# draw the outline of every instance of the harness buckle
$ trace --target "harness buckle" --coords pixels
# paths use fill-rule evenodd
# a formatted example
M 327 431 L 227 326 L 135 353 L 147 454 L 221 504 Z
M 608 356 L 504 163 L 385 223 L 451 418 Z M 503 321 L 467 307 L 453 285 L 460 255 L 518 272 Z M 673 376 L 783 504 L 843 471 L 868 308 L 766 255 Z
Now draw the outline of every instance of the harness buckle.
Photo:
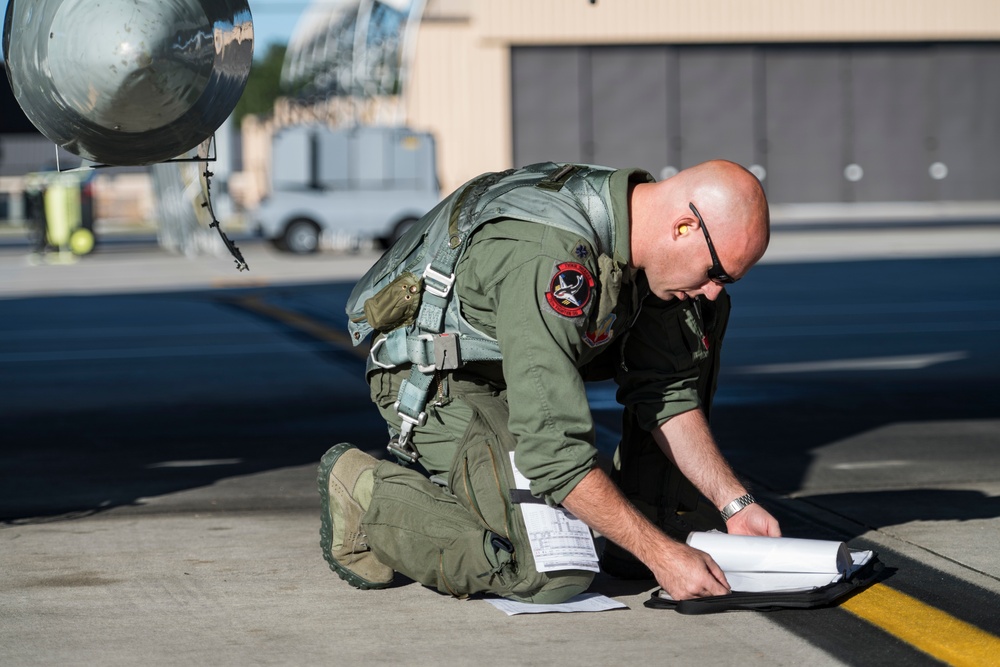
M 449 333 L 439 334 L 421 334 L 417 336 L 418 340 L 424 343 L 430 343 L 433 355 L 433 362 L 429 364 L 422 364 L 414 362 L 415 367 L 422 373 L 429 374 L 436 371 L 453 370 L 461 366 L 458 335 Z M 423 356 L 428 357 L 426 350 L 422 350 Z
M 415 450 L 410 442 L 401 443 L 398 437 L 392 437 L 387 446 L 387 450 L 397 458 L 401 463 L 409 465 L 414 463 L 420 458 L 419 453 Z
M 399 403 L 398 400 L 394 406 L 401 420 L 400 432 L 398 436 L 391 438 L 386 449 L 402 461 L 411 464 L 415 462 L 421 457 L 412 444 L 412 433 L 415 426 L 423 426 L 426 422 L 426 412 L 421 412 L 417 418 L 413 418 L 398 410 Z
M 425 280 L 424 285 L 425 291 L 441 298 L 447 298 L 450 293 L 455 281 L 455 274 L 446 275 L 439 272 L 432 268 L 432 264 L 428 263 L 422 275 Z M 427 281 L 431 280 L 444 286 L 443 290 Z
M 424 365 L 419 363 L 413 362 L 415 367 L 421 372 L 427 374 L 433 373 L 437 368 L 434 363 Z M 421 334 L 417 336 L 418 340 L 424 343 L 431 343 L 432 347 L 435 347 L 435 334 Z M 428 355 L 424 354 L 421 356 L 427 357 Z

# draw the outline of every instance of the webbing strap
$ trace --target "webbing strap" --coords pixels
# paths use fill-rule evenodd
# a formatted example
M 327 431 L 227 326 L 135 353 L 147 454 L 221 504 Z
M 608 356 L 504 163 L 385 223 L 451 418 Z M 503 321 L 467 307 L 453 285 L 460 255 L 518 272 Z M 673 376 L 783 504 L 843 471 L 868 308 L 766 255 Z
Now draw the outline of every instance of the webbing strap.
M 565 186 L 582 204 L 594 230 L 598 235 L 602 251 L 608 253 L 612 252 L 614 247 L 614 227 L 607 204 L 589 180 L 584 177 L 591 170 L 585 169 L 574 172 L 565 182 Z
M 396 409 L 401 415 L 405 415 L 416 422 L 416 426 L 422 425 L 426 418 L 425 411 L 427 395 L 433 382 L 433 373 L 411 372 L 409 379 L 402 381 L 397 399 Z
M 404 328 L 389 332 L 377 340 L 370 351 L 368 371 L 374 367 L 390 369 L 405 363 L 411 363 L 417 366 L 432 367 L 442 370 L 450 370 L 470 362 L 496 360 L 500 358 L 499 350 L 495 343 L 480 338 L 455 334 L 427 334 L 419 336 L 407 336 Z M 443 364 L 441 357 L 447 357 L 452 349 L 448 360 Z M 434 372 L 431 367 L 427 372 Z
M 371 359 L 377 366 L 390 367 L 407 360 L 411 362 L 409 378 L 402 383 L 398 397 L 397 408 L 403 424 L 395 451 L 404 450 L 417 460 L 410 442 L 413 428 L 422 424 L 426 416 L 424 412 L 440 356 L 439 344 L 449 308 L 454 297 L 455 268 L 475 226 L 475 211 L 484 193 L 516 170 L 484 174 L 469 184 L 459 197 L 449 221 L 448 240 L 440 245 L 422 275 L 424 287 L 415 325 L 406 338 L 405 346 L 397 339 L 373 348 Z M 592 171 L 589 167 L 569 164 L 554 170 L 557 165 L 550 163 L 543 165 L 534 165 L 528 169 L 543 175 L 535 184 L 545 189 L 558 190 L 564 187 L 579 201 L 597 235 L 602 250 L 609 253 L 614 246 L 614 231 L 610 212 L 601 194 L 586 178 Z M 500 358 L 496 343 L 463 336 L 447 341 L 458 357 L 449 361 L 460 364 L 472 361 Z
M 439 247 L 432 261 L 427 265 L 423 274 L 424 284 L 420 309 L 416 320 L 417 338 L 421 334 L 440 334 L 444 328 L 446 311 L 453 295 L 454 271 L 462 251 L 466 245 L 473 225 L 472 215 L 477 202 L 486 190 L 514 171 L 509 171 L 485 174 L 471 183 L 460 196 L 460 200 L 456 205 L 457 213 L 449 222 L 449 240 Z M 396 408 L 403 422 L 403 428 L 393 451 L 412 452 L 411 457 L 415 461 L 419 456 L 412 447 L 411 442 L 413 428 L 422 424 L 426 417 L 425 410 L 434 377 L 435 368 L 429 364 L 419 365 L 412 362 L 409 377 L 402 384 L 398 395 Z M 469 351 L 485 352 L 485 347 L 469 345 Z M 494 350 L 492 358 L 497 357 Z

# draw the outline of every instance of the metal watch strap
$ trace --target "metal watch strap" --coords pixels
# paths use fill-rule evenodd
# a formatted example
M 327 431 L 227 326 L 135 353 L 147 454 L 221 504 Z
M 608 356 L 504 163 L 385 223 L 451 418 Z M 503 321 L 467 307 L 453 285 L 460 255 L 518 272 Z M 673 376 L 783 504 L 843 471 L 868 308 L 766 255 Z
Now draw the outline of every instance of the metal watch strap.
M 748 493 L 735 499 L 720 510 L 720 513 L 724 521 L 728 521 L 731 517 L 746 507 L 756 502 L 755 498 L 750 494 Z

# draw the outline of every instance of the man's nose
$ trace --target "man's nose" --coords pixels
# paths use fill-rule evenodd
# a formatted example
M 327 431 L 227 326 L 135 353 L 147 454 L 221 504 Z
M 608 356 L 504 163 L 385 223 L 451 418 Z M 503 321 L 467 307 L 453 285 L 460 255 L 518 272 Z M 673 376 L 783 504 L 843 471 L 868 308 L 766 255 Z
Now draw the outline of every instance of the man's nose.
M 701 290 L 703 295 L 708 299 L 712 301 L 716 300 L 723 290 L 724 286 L 709 280 Z

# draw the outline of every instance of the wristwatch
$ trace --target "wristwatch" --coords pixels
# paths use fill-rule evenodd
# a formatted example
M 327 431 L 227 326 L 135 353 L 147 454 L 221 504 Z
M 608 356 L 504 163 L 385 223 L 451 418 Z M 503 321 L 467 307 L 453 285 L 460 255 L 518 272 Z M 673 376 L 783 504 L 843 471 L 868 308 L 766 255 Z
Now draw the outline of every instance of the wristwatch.
M 747 494 L 737 498 L 728 504 L 719 511 L 724 521 L 728 521 L 731 517 L 746 507 L 756 502 L 755 498 L 750 494 L 748 492 Z

